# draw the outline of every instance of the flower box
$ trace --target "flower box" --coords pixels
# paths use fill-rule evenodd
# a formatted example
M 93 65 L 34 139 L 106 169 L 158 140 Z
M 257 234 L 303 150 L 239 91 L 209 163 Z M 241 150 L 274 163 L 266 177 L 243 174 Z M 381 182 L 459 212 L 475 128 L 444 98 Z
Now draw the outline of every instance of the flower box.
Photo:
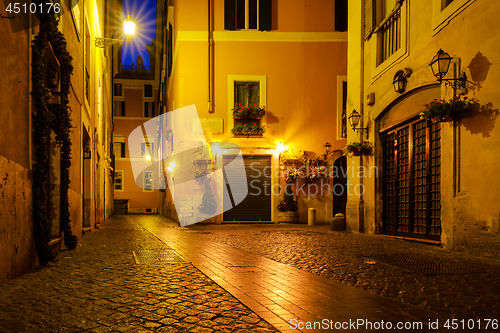
M 373 152 L 373 147 L 371 143 L 367 141 L 362 141 L 364 142 L 355 142 L 347 144 L 346 147 L 347 153 L 352 153 L 353 155 L 354 156 L 369 155 Z

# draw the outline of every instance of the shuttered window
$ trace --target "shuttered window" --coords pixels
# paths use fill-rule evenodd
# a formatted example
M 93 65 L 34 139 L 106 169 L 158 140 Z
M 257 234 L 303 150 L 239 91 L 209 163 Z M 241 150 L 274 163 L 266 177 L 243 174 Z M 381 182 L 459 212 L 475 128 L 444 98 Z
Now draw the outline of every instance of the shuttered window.
M 223 213 L 223 222 L 244 221 L 271 221 L 271 156 L 244 156 L 244 160 L 246 175 L 242 173 L 231 173 L 231 180 L 230 188 L 232 197 L 238 197 L 238 193 L 233 193 L 239 189 L 248 187 L 248 195 L 239 205 Z M 224 156 L 224 167 L 234 159 L 230 156 Z M 226 207 L 226 202 L 223 206 Z
M 224 30 L 236 30 L 257 29 L 260 31 L 268 31 L 272 29 L 272 0 L 224 0 Z
M 343 32 L 343 31 L 347 31 L 347 21 L 348 17 L 347 6 L 347 0 L 335 0 L 335 30 Z

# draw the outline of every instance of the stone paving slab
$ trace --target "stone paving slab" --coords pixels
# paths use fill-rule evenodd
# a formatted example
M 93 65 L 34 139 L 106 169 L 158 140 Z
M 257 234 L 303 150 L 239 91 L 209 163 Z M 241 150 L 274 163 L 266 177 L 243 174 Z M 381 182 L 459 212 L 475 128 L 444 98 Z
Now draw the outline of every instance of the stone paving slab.
M 203 232 L 200 237 L 232 246 L 330 279 L 334 281 L 357 287 L 380 296 L 386 297 L 437 313 L 439 316 L 466 320 L 500 319 L 500 258 L 489 255 L 481 256 L 442 249 L 441 247 L 382 236 L 329 231 L 329 226 L 286 225 L 211 225 L 207 226 L 195 225 L 191 229 Z M 424 259 L 445 265 L 451 265 L 477 271 L 476 273 L 460 274 L 424 274 L 377 261 L 378 256 L 406 256 L 418 259 Z
M 296 332 L 296 323 L 319 323 L 325 320 L 335 324 L 351 322 L 363 319 L 372 323 L 389 322 L 394 325 L 398 323 L 423 323 L 420 329 L 398 330 L 393 331 L 406 331 L 433 332 L 445 330 L 443 326 L 448 318 L 424 309 L 376 295 L 368 292 L 301 269 L 282 263 L 218 242 L 212 241 L 209 236 L 219 226 L 195 227 L 191 229 L 205 232 L 192 232 L 185 228 L 179 228 L 174 224 L 159 216 L 152 218 L 141 216 L 133 216 L 132 218 L 192 263 L 204 273 L 258 314 L 283 332 Z M 313 330 L 300 330 L 310 332 L 343 331 L 347 332 L 358 331 L 368 332 L 381 330 L 374 327 L 341 327 L 337 330 L 327 325 Z M 249 237 L 242 237 L 256 247 L 268 248 L 277 244 L 265 244 L 250 241 L 255 234 L 249 231 L 259 227 L 251 226 L 242 228 Z M 439 320 L 440 324 L 439 330 L 425 328 L 429 321 Z M 281 248 L 285 248 L 290 244 L 280 243 Z M 295 253 L 300 255 L 300 250 L 294 249 Z M 456 332 L 468 330 L 452 330 Z
M 9 282 L 0 288 L 0 332 L 200 332 L 277 332 L 275 328 L 202 273 L 189 262 L 172 264 L 136 264 L 131 251 L 151 249 L 164 250 L 169 248 L 126 216 L 115 216 L 102 224 L 102 228 L 82 237 L 76 250 L 60 252 L 57 262 Z

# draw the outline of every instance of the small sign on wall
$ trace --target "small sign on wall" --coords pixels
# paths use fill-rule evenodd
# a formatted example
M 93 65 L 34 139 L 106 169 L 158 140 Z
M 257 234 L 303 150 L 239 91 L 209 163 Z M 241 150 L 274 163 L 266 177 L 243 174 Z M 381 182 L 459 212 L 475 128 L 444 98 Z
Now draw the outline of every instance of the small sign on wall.
M 198 123 L 197 119 L 193 119 L 193 124 L 192 129 L 193 133 L 198 134 L 206 133 L 221 134 L 223 133 L 223 118 L 199 118 L 199 123 Z M 200 123 L 201 125 L 201 129 L 199 125 Z

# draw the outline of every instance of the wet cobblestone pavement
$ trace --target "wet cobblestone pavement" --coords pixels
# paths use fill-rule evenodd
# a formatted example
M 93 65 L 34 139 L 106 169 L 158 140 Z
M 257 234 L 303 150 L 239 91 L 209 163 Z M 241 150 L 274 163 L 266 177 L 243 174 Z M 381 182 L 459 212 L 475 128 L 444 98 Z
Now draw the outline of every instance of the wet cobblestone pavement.
M 210 332 L 274 332 L 278 331 L 189 263 L 154 265 L 136 264 L 132 252 L 143 249 L 169 249 L 166 245 L 125 216 L 116 216 L 104 223 L 102 228 L 82 237 L 76 250 L 60 252 L 57 262 L 11 281 L 0 288 L 0 332 Z
M 283 225 L 196 225 L 185 231 L 199 234 L 204 237 L 308 271 L 383 296 L 416 306 L 450 318 L 465 319 L 500 319 L 500 261 L 498 257 L 484 257 L 443 249 L 437 246 L 382 236 L 329 231 L 329 226 Z M 378 261 L 378 256 L 406 256 L 416 259 L 427 259 L 437 263 L 452 265 L 456 268 L 474 270 L 476 273 L 445 274 L 424 274 L 398 267 Z

